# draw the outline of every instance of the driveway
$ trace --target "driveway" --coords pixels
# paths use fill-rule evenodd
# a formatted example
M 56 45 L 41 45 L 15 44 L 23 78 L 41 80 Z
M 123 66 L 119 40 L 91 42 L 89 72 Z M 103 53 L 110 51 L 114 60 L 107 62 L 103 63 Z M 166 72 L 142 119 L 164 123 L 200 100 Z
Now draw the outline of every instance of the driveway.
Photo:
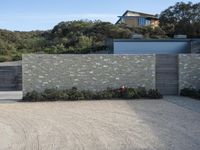
M 80 150 L 150 150 L 200 150 L 200 101 L 193 100 L 188 98 L 176 97 L 165 97 L 164 100 L 148 100 L 128 101 L 124 100 L 108 101 L 91 101 L 69 102 L 25 103 L 18 103 L 0 104 L 0 150 Z

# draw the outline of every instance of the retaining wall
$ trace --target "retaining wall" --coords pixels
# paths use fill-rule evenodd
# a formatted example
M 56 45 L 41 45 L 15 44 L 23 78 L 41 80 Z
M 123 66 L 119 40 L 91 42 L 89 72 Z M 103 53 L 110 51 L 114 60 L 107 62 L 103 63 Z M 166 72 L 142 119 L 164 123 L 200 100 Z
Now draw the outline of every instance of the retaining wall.
M 123 85 L 129 87 L 146 87 L 147 89 L 154 88 L 155 90 L 155 55 L 57 55 L 35 54 L 29 54 L 27 55 L 23 55 L 23 59 L 22 63 L 23 69 L 23 93 L 26 94 L 26 93 L 34 90 L 40 92 L 48 88 L 69 89 L 67 88 L 77 87 L 78 89 L 91 90 L 102 90 L 108 88 L 106 87 L 118 88 Z

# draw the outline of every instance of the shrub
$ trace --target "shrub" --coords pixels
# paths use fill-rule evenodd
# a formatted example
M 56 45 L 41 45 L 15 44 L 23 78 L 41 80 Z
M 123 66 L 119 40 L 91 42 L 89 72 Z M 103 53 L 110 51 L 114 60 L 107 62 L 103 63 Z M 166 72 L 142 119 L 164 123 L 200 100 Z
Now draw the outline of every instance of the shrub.
M 78 91 L 77 88 L 73 87 L 75 88 L 71 88 L 73 89 L 68 90 L 68 96 L 69 96 L 68 100 L 84 100 L 85 99 L 84 95 L 82 91 Z
M 199 89 L 196 96 L 197 96 L 197 99 L 200 99 L 200 89 Z
M 22 60 L 22 54 L 18 53 L 13 55 L 12 56 L 12 61 L 17 61 Z
M 183 96 L 187 96 L 191 97 L 196 96 L 197 92 L 197 90 L 193 88 L 184 88 L 183 90 L 182 88 L 180 95 Z
M 42 99 L 39 93 L 35 91 L 31 91 L 33 92 L 28 92 L 23 99 L 25 101 L 31 101 L 32 102 L 41 101 Z
M 50 101 L 65 100 L 63 101 L 70 100 L 90 100 L 95 99 L 93 100 L 110 99 L 117 98 L 130 99 L 149 98 L 158 99 L 162 98 L 162 95 L 156 90 L 150 90 L 147 92 L 145 88 L 135 88 L 137 89 L 131 88 L 125 88 L 125 91 L 122 93 L 120 89 L 114 89 L 108 88 L 105 90 L 96 92 L 81 90 L 83 91 L 79 91 L 77 88 L 73 87 L 75 88 L 63 90 L 53 89 L 47 89 L 40 93 L 39 93 L 35 91 L 27 93 L 26 95 L 23 99 L 23 101 Z
M 122 96 L 122 98 L 128 99 L 132 99 L 141 98 L 141 97 L 138 92 L 137 89 L 129 88 L 127 88 Z
M 143 87 L 140 87 L 138 88 L 137 89 L 138 96 L 139 94 L 141 98 L 149 97 L 148 96 L 147 90 Z
M 116 97 L 115 94 L 114 90 L 110 88 L 105 89 L 107 90 L 100 91 L 96 93 L 96 99 L 111 99 Z
M 157 89 L 156 90 L 152 89 L 151 88 L 148 92 L 148 98 L 153 99 L 159 99 L 163 98 L 163 97 Z
M 0 62 L 11 61 L 13 59 L 9 56 L 0 56 Z
M 200 99 L 200 90 L 197 90 L 191 87 L 190 88 L 186 88 L 182 89 L 180 94 L 181 96 L 185 96 L 193 98 Z
M 94 93 L 91 91 L 82 91 L 85 101 L 86 100 L 94 99 Z
M 45 99 L 48 100 L 53 101 L 57 99 L 57 100 L 61 100 L 67 98 L 67 95 L 65 98 L 65 92 L 57 90 L 58 89 L 46 89 L 42 94 L 41 92 L 41 96 L 45 101 Z

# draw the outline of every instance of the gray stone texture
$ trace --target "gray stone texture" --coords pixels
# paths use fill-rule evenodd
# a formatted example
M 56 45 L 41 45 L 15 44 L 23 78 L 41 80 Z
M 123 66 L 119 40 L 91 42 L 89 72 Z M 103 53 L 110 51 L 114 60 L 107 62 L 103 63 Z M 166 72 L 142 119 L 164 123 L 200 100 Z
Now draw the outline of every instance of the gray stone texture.
M 129 87 L 145 87 L 148 89 L 155 88 L 155 55 L 58 55 L 36 54 L 23 55 L 23 94 L 35 90 L 40 92 L 48 88 L 68 89 L 74 87 L 83 90 L 96 90 L 96 91 L 105 89 L 109 87 L 114 88 L 118 88 L 123 85 Z
M 179 57 L 179 90 L 183 89 L 184 88 L 192 87 L 198 89 L 200 89 L 200 54 L 180 54 Z

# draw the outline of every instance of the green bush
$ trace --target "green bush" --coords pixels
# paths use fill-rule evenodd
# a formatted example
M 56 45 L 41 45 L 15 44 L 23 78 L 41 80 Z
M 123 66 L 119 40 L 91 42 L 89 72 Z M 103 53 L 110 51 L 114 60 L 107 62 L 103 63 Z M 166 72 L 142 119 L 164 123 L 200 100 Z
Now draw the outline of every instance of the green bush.
M 147 92 L 145 88 L 135 88 L 137 89 L 131 88 L 125 88 L 125 89 L 122 93 L 121 89 L 115 89 L 107 88 L 106 90 L 93 92 L 84 90 L 80 91 L 76 88 L 75 87 L 71 89 L 62 90 L 54 89 L 47 89 L 40 93 L 39 93 L 35 91 L 28 93 L 26 95 L 23 99 L 23 101 L 51 101 L 64 100 L 62 101 L 71 100 L 92 100 L 111 99 L 119 98 L 128 99 L 132 99 L 149 98 L 158 99 L 162 98 L 162 95 L 156 90 L 150 90 Z
M 137 89 L 129 88 L 127 88 L 122 96 L 123 98 L 128 99 L 137 99 L 138 97 L 138 99 L 142 97 L 140 96 Z
M 148 98 L 153 99 L 159 99 L 163 98 L 163 97 L 158 90 L 150 89 L 148 92 Z
M 74 87 L 74 88 L 71 89 L 67 91 L 66 89 L 67 93 L 68 91 L 69 98 L 67 99 L 72 100 L 84 100 L 85 99 L 84 94 L 82 91 L 78 91 L 78 89 Z
M 94 99 L 110 99 L 118 97 L 117 96 L 115 90 L 111 89 L 112 88 L 107 88 L 107 89 L 102 91 L 96 92 L 95 96 L 94 94 Z
M 148 96 L 147 90 L 143 87 L 140 87 L 138 88 L 137 89 L 138 96 L 139 94 L 141 98 L 149 97 Z
M 11 61 L 13 59 L 9 56 L 0 56 L 0 62 Z
M 84 94 L 84 99 L 87 100 L 94 99 L 94 93 L 91 91 L 82 91 L 83 96 Z
M 181 90 L 180 94 L 181 96 L 185 96 L 193 98 L 200 99 L 200 90 L 195 89 L 191 87 L 189 88 L 185 88 Z
M 12 55 L 12 61 L 17 61 L 22 60 L 22 54 L 17 53 L 17 54 Z
M 188 97 L 196 96 L 197 92 L 197 90 L 193 88 L 184 88 L 183 90 L 182 88 L 180 95 L 183 96 L 190 96 Z
M 39 95 L 41 94 L 35 91 L 31 91 L 33 92 L 28 92 L 23 99 L 25 101 L 32 101 L 30 102 L 42 101 L 42 97 Z
M 63 96 L 61 96 L 63 92 L 56 89 L 46 89 L 41 95 L 43 99 L 44 99 L 48 100 L 53 101 L 57 99 L 61 100 L 61 97 Z

